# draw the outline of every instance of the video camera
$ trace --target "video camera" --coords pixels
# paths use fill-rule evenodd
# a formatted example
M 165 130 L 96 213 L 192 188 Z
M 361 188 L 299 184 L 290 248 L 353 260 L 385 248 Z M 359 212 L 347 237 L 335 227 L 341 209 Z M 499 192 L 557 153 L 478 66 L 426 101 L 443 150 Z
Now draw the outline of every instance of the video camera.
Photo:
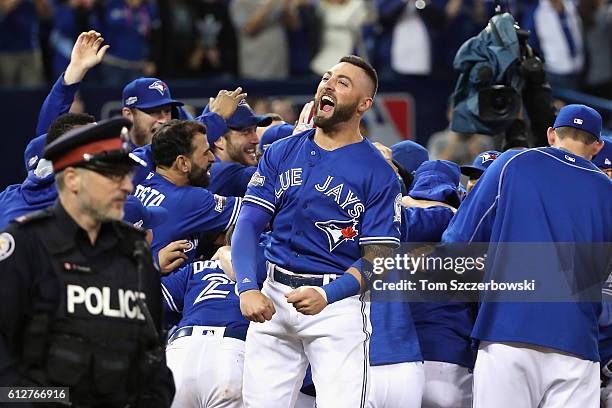
M 508 131 L 512 132 L 521 127 L 516 125 L 525 97 L 525 92 L 528 87 L 548 87 L 542 61 L 530 51 L 527 43 L 530 33 L 520 28 L 511 14 L 501 12 L 501 5 L 498 0 L 495 14 L 481 33 L 465 42 L 456 54 L 453 65 L 460 73 L 452 98 L 453 110 L 451 129 L 456 132 L 466 134 L 478 133 L 492 136 L 506 132 L 507 140 L 511 145 L 526 144 L 525 125 L 519 132 L 522 138 L 520 142 L 508 140 Z M 534 104 L 525 101 L 528 108 Z

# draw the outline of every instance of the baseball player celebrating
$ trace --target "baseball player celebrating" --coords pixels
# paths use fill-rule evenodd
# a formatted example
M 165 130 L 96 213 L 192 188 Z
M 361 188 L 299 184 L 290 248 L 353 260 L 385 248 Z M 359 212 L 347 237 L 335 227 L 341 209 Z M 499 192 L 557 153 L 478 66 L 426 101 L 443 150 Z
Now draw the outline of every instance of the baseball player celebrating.
M 401 198 L 399 182 L 394 172 L 372 144 L 359 134 L 359 123 L 363 115 L 372 105 L 377 86 L 376 70 L 359 57 L 347 56 L 323 75 L 315 96 L 314 124 L 318 127 L 273 143 L 266 151 L 250 183 L 232 242 L 232 260 L 236 273 L 242 313 L 247 319 L 260 324 L 252 324 L 247 335 L 243 392 L 245 407 L 293 407 L 309 361 L 312 368 L 312 376 L 317 392 L 317 407 L 365 407 L 368 387 L 368 340 L 370 336 L 369 305 L 360 294 L 371 286 L 372 276 L 361 265 L 361 249 L 367 261 L 386 255 L 399 244 L 399 229 L 401 218 Z M 271 243 L 265 250 L 269 276 L 260 292 L 257 285 L 255 256 L 259 235 L 271 221 Z
M 587 279 L 585 272 L 604 272 L 608 258 L 580 256 L 569 251 L 551 251 L 551 256 L 534 267 L 537 257 L 526 255 L 527 243 L 603 243 L 612 241 L 612 182 L 589 161 L 603 147 L 600 140 L 601 116 L 595 110 L 584 105 L 569 105 L 562 108 L 547 135 L 550 147 L 506 152 L 493 162 L 461 206 L 443 236 L 443 242 L 489 242 L 495 245 L 495 252 L 490 251 L 485 279 L 524 278 L 538 278 L 538 285 L 558 290 L 567 278 L 573 281 Z M 485 299 L 480 306 L 472 334 L 480 343 L 474 370 L 473 408 L 538 407 L 599 407 L 599 386 L 598 319 L 602 302 L 489 302 Z M 501 242 L 522 243 L 520 256 L 510 246 L 496 245 Z

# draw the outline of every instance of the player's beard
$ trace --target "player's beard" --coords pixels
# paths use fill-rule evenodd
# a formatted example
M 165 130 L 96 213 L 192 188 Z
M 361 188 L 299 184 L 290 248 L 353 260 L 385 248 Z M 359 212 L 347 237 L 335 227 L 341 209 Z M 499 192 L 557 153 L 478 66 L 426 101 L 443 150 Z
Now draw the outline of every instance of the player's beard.
M 210 179 L 208 172 L 208 168 L 198 166 L 198 165 L 192 162 L 192 168 L 188 176 L 188 181 L 189 185 L 196 187 L 208 187 Z
M 329 117 L 325 118 L 318 116 L 319 108 L 321 101 L 321 96 L 315 102 L 314 109 L 313 122 L 317 127 L 322 129 L 325 133 L 333 132 L 339 124 L 349 121 L 354 115 L 357 110 L 358 101 L 356 101 L 352 104 L 348 105 L 348 104 L 343 105 L 337 102 L 334 108 L 333 114 Z
M 131 131 L 133 143 L 138 147 L 144 146 L 145 145 L 151 143 L 152 135 L 154 132 L 151 130 L 146 129 L 141 126 L 140 127 L 138 122 L 134 122 L 133 127 Z

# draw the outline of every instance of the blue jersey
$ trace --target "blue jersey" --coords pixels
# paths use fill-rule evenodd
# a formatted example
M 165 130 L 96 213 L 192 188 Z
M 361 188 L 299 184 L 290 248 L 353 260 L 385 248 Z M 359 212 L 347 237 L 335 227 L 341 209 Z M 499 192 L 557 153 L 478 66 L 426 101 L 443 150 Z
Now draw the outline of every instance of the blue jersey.
M 248 183 L 255 172 L 257 168 L 253 166 L 246 166 L 239 163 L 233 162 L 215 161 L 210 168 L 210 183 L 207 188 L 213 193 L 225 196 L 230 196 L 243 197 L 246 192 Z
M 476 315 L 476 304 L 464 302 L 411 302 L 410 306 L 419 340 L 423 360 L 448 362 L 470 368 L 474 366 L 474 357 L 471 347 L 471 341 L 470 337 Z M 406 217 L 403 226 L 402 242 L 439 242 L 444 231 L 453 217 L 452 209 L 442 206 L 435 206 L 428 208 L 406 208 L 404 212 Z
M 243 328 L 246 332 L 249 322 L 242 315 L 235 282 L 228 278 L 219 265 L 219 261 L 197 261 L 180 268 L 170 275 L 162 277 L 162 291 L 166 312 L 182 315 L 177 327 L 194 326 L 209 326 Z
M 271 262 L 298 273 L 322 274 L 327 273 L 343 274 L 361 256 L 360 245 L 373 244 L 388 244 L 399 245 L 399 229 L 401 221 L 401 198 L 399 182 L 394 172 L 374 146 L 367 139 L 332 151 L 327 151 L 317 146 L 313 139 L 315 133 L 314 129 L 275 142 L 266 150 L 252 179 L 244 199 L 248 204 L 259 206 L 275 215 L 272 221 L 271 244 L 266 250 L 266 258 Z
M 372 290 L 371 295 L 370 318 L 372 329 L 369 358 L 370 366 L 375 366 L 423 360 L 418 334 L 413 316 L 412 306 L 402 298 L 401 292 L 393 293 L 385 293 L 384 300 L 378 301 L 379 292 Z M 401 242 L 409 241 L 408 232 L 421 226 L 414 224 L 414 219 L 410 216 L 414 209 L 410 208 L 402 208 Z M 399 282 L 402 278 L 396 270 L 390 270 L 385 277 L 386 282 Z M 441 208 L 448 210 L 452 214 L 451 210 L 443 207 L 434 207 L 423 211 L 439 213 Z M 396 297 L 394 300 L 390 296 Z
M 0 230 L 4 228 L 9 222 L 17 217 L 52 206 L 57 198 L 57 193 L 54 182 L 54 173 L 42 178 L 38 178 L 31 170 L 25 181 L 21 184 L 12 185 L 6 188 L 0 195 Z
M 490 166 L 463 203 L 443 236 L 443 242 L 544 243 L 548 242 L 603 243 L 612 241 L 612 212 L 609 207 L 612 200 L 612 181 L 591 163 L 583 158 L 558 148 L 539 148 L 505 152 Z M 520 342 L 547 347 L 574 354 L 588 360 L 599 361 L 597 342 L 598 332 L 597 321 L 602 302 L 483 302 L 480 307 L 472 335 L 475 339 L 496 342 Z M 485 279 L 506 278 L 532 279 L 541 276 L 549 277 L 542 285 L 555 285 L 557 280 L 551 278 L 562 273 L 563 269 L 557 269 L 558 256 L 551 259 L 550 265 L 538 265 L 538 269 L 555 267 L 555 270 L 534 270 L 524 255 L 510 253 L 511 249 L 507 245 L 488 255 Z M 602 271 L 601 259 L 590 259 L 589 271 Z
M 224 231 L 236 222 L 240 208 L 241 198 L 225 197 L 214 195 L 204 188 L 189 186 L 176 186 L 155 172 L 151 172 L 148 177 L 135 188 L 134 195 L 146 206 L 162 206 L 168 210 L 168 219 L 161 225 L 153 229 L 153 240 L 151 246 L 156 260 L 160 249 L 174 241 L 183 239 L 188 240 L 191 245 L 185 252 L 188 257 L 187 262 L 193 261 L 200 237 L 204 234 Z
M 113 45 L 108 54 L 130 61 L 140 61 L 150 59 L 150 51 L 149 47 L 152 37 L 152 31 L 158 28 L 160 24 L 158 12 L 155 2 L 144 1 L 137 7 L 131 7 L 123 0 L 110 0 L 104 6 L 103 32 L 108 43 Z

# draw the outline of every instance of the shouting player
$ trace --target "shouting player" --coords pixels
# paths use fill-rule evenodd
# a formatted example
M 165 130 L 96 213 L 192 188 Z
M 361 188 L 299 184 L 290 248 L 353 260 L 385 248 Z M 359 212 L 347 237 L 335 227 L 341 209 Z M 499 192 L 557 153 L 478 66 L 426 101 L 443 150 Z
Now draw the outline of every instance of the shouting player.
M 359 133 L 359 123 L 364 113 L 371 108 L 377 87 L 376 71 L 359 57 L 347 56 L 323 75 L 315 96 L 314 121 L 316 128 L 273 143 L 266 151 L 250 183 L 232 242 L 232 260 L 235 268 L 242 312 L 247 319 L 261 324 L 252 324 L 247 335 L 243 398 L 246 407 L 294 406 L 307 365 L 311 364 L 318 407 L 364 407 L 368 386 L 368 339 L 370 335 L 369 305 L 360 294 L 370 287 L 372 278 L 361 266 L 361 250 L 367 260 L 386 255 L 392 247 L 399 245 L 399 229 L 401 217 L 401 198 L 399 182 L 394 172 L 372 144 Z M 268 262 L 268 277 L 261 292 L 257 286 L 255 256 L 259 235 L 271 221 L 271 244 L 266 249 L 265 256 Z

